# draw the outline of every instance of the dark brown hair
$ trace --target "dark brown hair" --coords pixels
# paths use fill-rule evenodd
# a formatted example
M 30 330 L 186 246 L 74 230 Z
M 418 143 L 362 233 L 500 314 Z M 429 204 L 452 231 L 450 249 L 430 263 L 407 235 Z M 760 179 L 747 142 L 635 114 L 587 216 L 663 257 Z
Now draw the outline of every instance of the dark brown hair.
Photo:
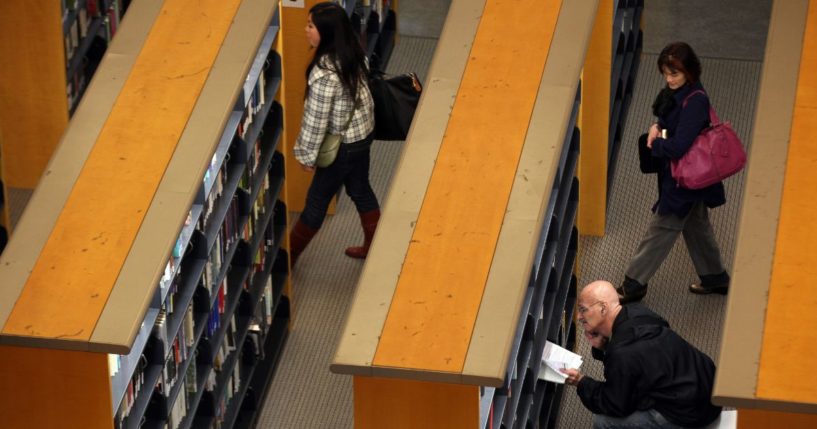
M 691 83 L 695 83 L 699 81 L 701 72 L 701 67 L 699 59 L 691 47 L 686 42 L 673 42 L 664 47 L 659 56 L 657 62 L 659 72 L 663 73 L 665 67 L 672 71 L 678 71 L 684 74 L 687 81 Z
M 343 87 L 351 98 L 356 98 L 360 81 L 365 79 L 368 74 L 365 54 L 360 43 L 359 37 L 355 32 L 345 10 L 339 4 L 332 2 L 322 2 L 314 5 L 310 10 L 311 19 L 320 36 L 320 42 L 316 49 L 312 60 L 308 66 L 305 74 L 308 82 L 309 74 L 314 67 L 322 67 L 319 60 L 326 55 L 330 61 L 337 69 L 337 73 Z

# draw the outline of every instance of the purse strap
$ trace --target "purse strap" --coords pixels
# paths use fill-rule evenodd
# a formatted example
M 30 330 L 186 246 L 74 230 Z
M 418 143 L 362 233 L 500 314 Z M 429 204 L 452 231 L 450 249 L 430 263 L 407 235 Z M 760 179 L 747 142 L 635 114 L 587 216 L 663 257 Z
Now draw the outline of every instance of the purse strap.
M 713 125 L 719 124 L 720 122 L 719 118 L 716 113 L 710 102 L 709 110 L 710 124 Z M 693 91 L 685 97 L 682 103 L 682 107 L 686 107 L 688 100 L 694 95 L 698 93 L 706 95 L 705 91 L 699 89 L 694 91 Z
M 344 126 L 342 132 L 341 130 L 341 135 L 345 133 L 348 129 L 354 116 L 354 115 L 359 103 L 359 97 L 356 97 L 353 106 L 351 113 Z

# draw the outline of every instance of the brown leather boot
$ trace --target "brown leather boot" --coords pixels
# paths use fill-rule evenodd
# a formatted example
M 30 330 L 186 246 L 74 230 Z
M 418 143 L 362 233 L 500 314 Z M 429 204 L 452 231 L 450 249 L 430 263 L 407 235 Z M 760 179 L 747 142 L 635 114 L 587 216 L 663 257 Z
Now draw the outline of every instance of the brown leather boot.
M 290 255 L 291 267 L 294 267 L 298 258 L 318 231 L 306 225 L 302 221 L 298 220 L 290 232 L 289 238 L 290 246 Z
M 345 250 L 346 255 L 353 258 L 362 259 L 366 259 L 380 216 L 380 209 L 376 209 L 365 213 L 360 213 L 361 224 L 364 232 L 364 244 L 360 247 L 350 247 Z

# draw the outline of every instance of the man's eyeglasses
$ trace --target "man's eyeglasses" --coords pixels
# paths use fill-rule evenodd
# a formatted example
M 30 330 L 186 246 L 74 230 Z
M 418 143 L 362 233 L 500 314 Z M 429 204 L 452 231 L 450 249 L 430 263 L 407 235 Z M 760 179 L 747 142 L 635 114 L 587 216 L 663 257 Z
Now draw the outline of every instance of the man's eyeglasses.
M 593 303 L 585 307 L 586 306 L 578 306 L 577 310 L 579 314 L 579 315 L 583 315 L 594 305 L 602 303 L 602 301 L 597 301 Z

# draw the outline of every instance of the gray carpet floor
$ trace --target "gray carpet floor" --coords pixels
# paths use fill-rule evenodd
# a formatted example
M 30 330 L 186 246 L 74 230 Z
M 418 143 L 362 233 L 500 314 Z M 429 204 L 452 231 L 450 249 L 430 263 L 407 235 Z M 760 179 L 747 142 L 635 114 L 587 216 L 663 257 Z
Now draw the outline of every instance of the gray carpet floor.
M 328 218 L 321 230 L 300 258 L 292 278 L 294 293 L 295 321 L 274 377 L 258 423 L 258 428 L 352 428 L 352 390 L 351 377 L 332 374 L 328 369 L 333 356 L 363 263 L 344 256 L 345 247 L 362 243 L 362 232 L 354 205 L 343 193 L 338 200 L 337 213 Z M 387 68 L 387 73 L 416 72 L 421 79 L 425 78 L 437 41 L 433 38 L 411 37 L 402 35 Z M 382 204 L 388 198 L 387 191 L 403 145 L 403 141 L 376 141 L 373 147 L 370 177 L 374 190 Z
M 657 54 L 644 54 L 641 63 L 619 153 L 618 162 L 608 204 L 607 229 L 604 237 L 581 237 L 579 253 L 580 268 L 579 284 L 584 285 L 596 279 L 606 279 L 618 285 L 623 280 L 624 270 L 630 257 L 639 243 L 651 215 L 650 208 L 657 197 L 655 175 L 642 175 L 638 168 L 637 137 L 646 131 L 653 118 L 650 108 L 655 95 L 664 84 L 655 66 Z M 687 291 L 687 285 L 698 280 L 682 239 L 679 239 L 669 256 L 652 280 L 645 304 L 666 318 L 674 329 L 691 343 L 717 360 L 722 320 L 726 299 L 719 295 L 705 296 L 693 295 Z M 719 116 L 731 122 L 745 144 L 750 144 L 750 137 L 761 67 L 761 61 L 726 60 L 702 58 L 702 81 Z M 743 172 L 726 181 L 727 204 L 710 212 L 724 261 L 728 270 L 734 257 L 734 236 L 739 213 L 743 178 Z M 591 428 L 592 415 L 580 403 L 573 387 L 565 387 L 558 428 Z M 587 375 L 602 380 L 602 366 L 591 358 L 589 345 L 581 338 L 578 342 L 579 353 L 584 357 L 583 369 Z

